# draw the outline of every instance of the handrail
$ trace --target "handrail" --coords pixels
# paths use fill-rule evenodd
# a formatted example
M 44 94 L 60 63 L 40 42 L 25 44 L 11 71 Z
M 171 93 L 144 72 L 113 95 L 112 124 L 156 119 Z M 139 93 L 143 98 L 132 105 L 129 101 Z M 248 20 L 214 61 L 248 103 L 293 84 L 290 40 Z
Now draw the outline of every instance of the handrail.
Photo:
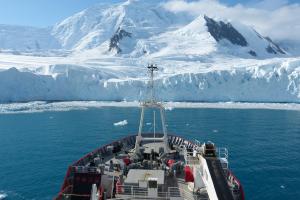
M 224 147 L 219 147 L 218 150 L 218 157 L 221 158 L 226 158 L 228 161 L 229 154 L 228 149 Z
M 74 172 L 81 173 L 100 173 L 100 170 L 99 172 L 97 167 L 91 167 L 87 166 L 89 167 L 83 166 L 72 166 L 72 169 L 76 171 Z
M 182 188 L 178 187 L 168 187 L 168 191 L 164 192 L 158 192 L 158 197 L 155 197 L 155 199 L 168 199 L 172 197 L 177 198 L 181 197 L 185 199 L 186 200 L 192 200 L 196 199 L 201 200 L 210 200 L 207 198 L 200 197 L 197 195 L 193 194 L 193 192 L 187 191 Z M 118 197 L 127 197 L 131 199 L 138 198 L 145 198 L 145 197 L 150 199 L 152 198 L 148 196 L 148 192 L 147 188 L 141 188 L 137 186 L 126 185 L 122 185 L 117 187 L 121 187 L 121 189 L 119 189 L 123 192 L 118 192 L 117 190 L 116 196 L 117 194 L 116 199 L 118 199 Z
M 195 139 L 195 144 L 199 147 L 201 147 L 201 142 L 199 140 Z
M 223 147 L 217 149 L 218 151 L 218 158 L 221 160 L 226 161 L 222 163 L 225 163 L 223 164 L 222 165 L 223 169 L 227 170 L 229 167 L 228 157 L 229 157 L 228 149 Z M 225 166 L 223 165 L 225 164 Z
M 173 189 L 174 190 L 176 190 L 177 189 L 179 193 L 179 196 L 168 196 L 171 197 L 183 197 L 183 199 L 188 200 L 195 200 L 193 199 L 202 200 L 209 200 L 209 198 L 201 197 L 200 197 L 192 192 L 191 192 L 179 187 L 169 187 L 168 189 L 169 191 Z
M 193 152 L 188 152 L 186 148 L 184 148 L 184 158 L 186 162 L 187 165 L 197 165 L 201 164 L 199 163 L 199 159 L 196 157 L 194 157 Z
M 70 193 L 68 194 L 62 194 L 65 196 L 70 196 L 83 197 L 89 197 L 92 195 L 90 194 L 76 194 Z

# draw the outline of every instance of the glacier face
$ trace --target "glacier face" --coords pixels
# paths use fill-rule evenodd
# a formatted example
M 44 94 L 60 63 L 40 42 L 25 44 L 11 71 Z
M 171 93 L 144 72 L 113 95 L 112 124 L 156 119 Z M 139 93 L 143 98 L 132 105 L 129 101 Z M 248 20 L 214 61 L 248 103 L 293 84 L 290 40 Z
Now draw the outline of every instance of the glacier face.
M 4 31 L 0 32 L 3 39 L 0 39 L 0 82 L 0 102 L 36 101 L 43 100 L 85 100 L 134 101 L 144 99 L 147 80 L 145 66 L 149 63 L 156 63 L 161 68 L 156 80 L 158 97 L 165 101 L 194 101 L 217 102 L 221 101 L 264 102 L 300 102 L 300 58 L 283 49 L 269 38 L 262 36 L 252 28 L 237 22 L 211 18 L 204 14 L 196 18 L 183 14 L 169 12 L 160 4 L 142 1 L 135 1 L 131 0 L 124 3 L 116 4 L 102 4 L 89 8 L 70 17 L 48 29 L 39 29 L 27 27 L 0 26 Z
M 259 61 L 255 60 L 239 59 L 227 59 L 223 58 L 212 63 L 163 60 L 156 60 L 162 67 L 155 82 L 157 86 L 157 92 L 159 99 L 166 101 L 193 101 L 216 102 L 222 101 L 263 102 L 300 102 L 300 82 L 300 58 L 272 59 Z M 107 60 L 101 60 L 98 64 L 93 63 L 88 66 L 83 66 L 72 64 L 63 64 L 47 65 L 33 69 L 23 68 L 11 68 L 0 71 L 0 100 L 3 102 L 10 102 L 40 100 L 97 100 L 120 101 L 131 101 L 142 100 L 145 96 L 147 81 L 144 68 L 138 66 L 145 64 L 147 61 L 134 60 L 130 62 L 127 60 L 119 60 L 120 63 Z

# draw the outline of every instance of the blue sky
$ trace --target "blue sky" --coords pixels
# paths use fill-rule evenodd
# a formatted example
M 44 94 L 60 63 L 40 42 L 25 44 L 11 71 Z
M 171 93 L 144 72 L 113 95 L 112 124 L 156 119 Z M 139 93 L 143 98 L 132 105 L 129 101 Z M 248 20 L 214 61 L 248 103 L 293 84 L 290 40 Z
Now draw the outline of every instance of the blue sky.
M 116 0 L 0 0 L 0 24 L 25 25 L 41 27 L 45 27 L 50 26 L 58 22 L 71 15 L 95 4 L 103 2 L 116 2 Z
M 50 26 L 79 11 L 80 11 L 97 3 L 110 2 L 117 2 L 121 0 L 0 0 L 0 24 L 23 25 L 33 26 L 40 27 L 45 27 Z M 249 6 L 259 3 L 262 0 L 219 0 L 223 3 L 229 5 L 233 5 L 239 3 Z M 300 0 L 280 0 L 280 1 L 292 3 L 298 3 Z

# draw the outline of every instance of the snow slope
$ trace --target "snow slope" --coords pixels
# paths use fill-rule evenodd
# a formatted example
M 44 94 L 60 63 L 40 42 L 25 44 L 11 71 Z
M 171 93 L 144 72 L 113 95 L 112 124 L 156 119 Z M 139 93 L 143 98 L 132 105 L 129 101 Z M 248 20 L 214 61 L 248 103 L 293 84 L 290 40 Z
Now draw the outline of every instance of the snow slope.
M 57 49 L 61 48 L 61 46 L 58 40 L 53 36 L 49 33 L 49 29 L 36 28 L 32 27 L 15 26 L 7 25 L 0 25 L 0 50 L 3 49 L 7 49 L 14 50 L 14 52 L 12 53 L 19 54 L 25 51 L 39 51 L 44 50 Z
M 197 18 L 169 12 L 162 5 L 143 1 L 130 0 L 124 3 L 116 4 L 100 4 L 76 14 L 57 24 L 51 29 L 43 29 L 25 28 L 20 31 L 16 28 L 3 26 L 5 31 L 0 32 L 7 39 L 0 40 L 0 91 L 0 102 L 36 101 L 43 100 L 83 100 L 134 101 L 144 99 L 147 83 L 145 66 L 149 63 L 156 63 L 160 68 L 156 81 L 159 98 L 166 101 L 205 101 L 209 102 L 230 101 L 257 102 L 300 102 L 300 57 L 294 57 L 286 48 L 282 48 L 269 38 L 260 35 L 257 31 L 238 22 L 211 18 L 204 13 Z M 9 31 L 13 33 L 7 36 Z
M 124 30 L 132 34 L 132 37 L 136 40 L 160 33 L 167 29 L 170 26 L 178 23 L 181 21 L 179 17 L 165 10 L 159 5 L 143 1 L 131 1 L 119 4 L 100 4 L 82 11 L 83 12 L 78 13 L 55 25 L 53 29 L 52 34 L 61 41 L 63 47 L 78 50 L 91 49 L 102 45 L 106 45 L 106 51 L 109 49 L 107 46 L 114 35 L 118 33 L 118 30 Z M 128 42 L 127 48 L 133 48 L 135 45 L 135 41 Z

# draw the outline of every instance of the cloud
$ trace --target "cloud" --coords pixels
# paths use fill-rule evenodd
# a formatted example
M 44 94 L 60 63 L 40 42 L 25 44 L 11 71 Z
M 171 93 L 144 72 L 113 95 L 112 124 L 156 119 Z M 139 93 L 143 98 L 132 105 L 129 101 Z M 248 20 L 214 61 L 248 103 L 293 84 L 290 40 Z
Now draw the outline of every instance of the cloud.
M 269 10 L 275 10 L 284 6 L 288 5 L 289 3 L 289 1 L 287 0 L 255 0 L 253 1 L 249 1 L 251 2 L 247 4 L 247 5 L 255 8 Z
M 167 10 L 177 13 L 185 12 L 193 16 L 197 16 L 205 14 L 211 17 L 230 20 L 233 21 L 237 21 L 253 27 L 265 36 L 269 36 L 276 40 L 295 40 L 300 42 L 300 4 L 290 4 L 285 0 L 272 0 L 254 1 L 250 4 L 245 5 L 237 4 L 233 6 L 229 6 L 221 3 L 217 0 L 207 0 L 189 1 L 189 2 L 182 0 L 172 0 L 165 3 L 164 6 Z

